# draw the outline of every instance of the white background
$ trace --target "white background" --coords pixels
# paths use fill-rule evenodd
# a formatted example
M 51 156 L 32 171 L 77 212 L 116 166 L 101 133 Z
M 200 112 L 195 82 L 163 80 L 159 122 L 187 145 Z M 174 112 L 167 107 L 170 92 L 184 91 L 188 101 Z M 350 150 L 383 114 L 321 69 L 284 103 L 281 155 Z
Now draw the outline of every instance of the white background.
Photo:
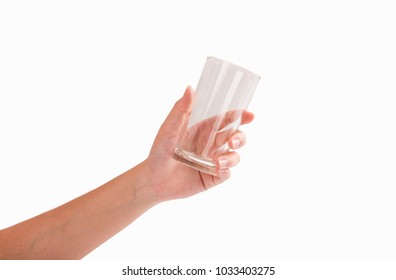
M 188 84 L 195 87 L 207 56 L 212 55 L 244 66 L 262 77 L 250 107 L 256 115 L 255 123 L 242 128 L 247 133 L 248 143 L 240 152 L 242 159 L 229 181 L 209 191 L 188 199 L 168 202 L 151 209 L 126 229 L 91 253 L 86 259 L 300 259 L 396 259 L 395 199 L 396 175 L 396 10 L 392 1 L 202 1 L 1 1 L 0 7 L 0 229 L 9 226 L 60 205 L 104 183 L 145 159 L 160 125 Z

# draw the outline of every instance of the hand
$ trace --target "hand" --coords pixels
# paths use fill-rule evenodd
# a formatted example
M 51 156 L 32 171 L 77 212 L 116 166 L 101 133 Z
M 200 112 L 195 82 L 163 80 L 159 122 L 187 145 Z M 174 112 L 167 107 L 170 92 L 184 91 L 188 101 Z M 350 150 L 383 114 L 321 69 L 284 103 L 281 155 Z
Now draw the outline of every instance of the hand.
M 243 115 L 246 112 L 242 110 L 231 110 L 224 113 L 218 114 L 214 116 L 198 122 L 191 125 L 187 128 L 183 128 L 184 131 L 178 140 L 177 146 L 179 148 L 192 153 L 201 157 L 201 158 L 210 160 L 219 158 L 219 156 L 229 152 L 230 150 L 230 146 L 228 142 L 231 136 L 236 132 L 234 127 L 239 126 Z M 220 171 L 219 167 L 213 170 L 216 174 Z M 234 140 L 234 145 L 237 144 L 238 140 Z M 224 160 L 224 157 L 220 158 Z
M 199 193 L 223 182 L 229 178 L 231 174 L 229 168 L 235 166 L 239 161 L 239 154 L 234 151 L 229 151 L 215 157 L 217 165 L 219 169 L 219 176 L 214 176 L 198 171 L 179 162 L 174 159 L 174 148 L 183 125 L 189 114 L 194 96 L 193 89 L 189 86 L 181 99 L 177 101 L 167 118 L 162 125 L 156 137 L 149 155 L 143 163 L 147 171 L 150 184 L 153 188 L 160 201 L 186 197 Z M 243 146 L 246 141 L 245 135 L 241 131 L 237 131 L 229 136 L 228 143 L 229 148 L 233 149 L 237 149 Z M 254 114 L 245 111 L 242 115 L 241 124 L 247 124 L 254 120 Z
M 56 208 L 37 216 L 0 231 L 0 259 L 76 259 L 81 258 L 128 225 L 150 208 L 162 201 L 190 196 L 210 188 L 228 179 L 230 175 L 229 168 L 239 163 L 239 156 L 235 151 L 231 151 L 227 148 L 226 152 L 215 156 L 219 171 L 219 176 L 214 176 L 200 172 L 177 161 L 173 158 L 175 145 L 180 131 L 189 114 L 193 98 L 193 90 L 188 87 L 183 96 L 175 105 L 160 129 L 147 159 L 138 165 L 101 186 L 83 195 Z M 244 145 L 246 141 L 244 133 L 237 131 L 228 138 L 229 148 L 236 149 Z M 253 114 L 248 112 L 242 112 L 241 124 L 250 123 L 253 119 Z M 226 114 L 224 119 L 226 124 L 231 117 Z M 200 135 L 204 134 L 206 130 L 199 130 Z M 226 125 L 219 121 L 221 127 Z M 200 136 L 194 140 L 199 141 Z M 208 124 L 203 121 L 204 126 Z

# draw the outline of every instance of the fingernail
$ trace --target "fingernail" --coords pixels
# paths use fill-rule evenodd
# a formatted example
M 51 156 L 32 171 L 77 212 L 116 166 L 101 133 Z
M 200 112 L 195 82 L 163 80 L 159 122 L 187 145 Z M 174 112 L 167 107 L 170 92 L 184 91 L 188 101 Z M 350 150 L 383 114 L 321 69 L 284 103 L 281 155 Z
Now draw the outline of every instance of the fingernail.
M 227 174 L 228 170 L 229 169 L 220 169 L 219 172 L 220 177 L 221 176 Z
M 232 139 L 232 142 L 233 148 L 238 148 L 240 145 L 240 139 L 236 138 Z
M 228 160 L 223 158 L 219 160 L 220 167 L 223 168 L 227 166 L 228 162 Z

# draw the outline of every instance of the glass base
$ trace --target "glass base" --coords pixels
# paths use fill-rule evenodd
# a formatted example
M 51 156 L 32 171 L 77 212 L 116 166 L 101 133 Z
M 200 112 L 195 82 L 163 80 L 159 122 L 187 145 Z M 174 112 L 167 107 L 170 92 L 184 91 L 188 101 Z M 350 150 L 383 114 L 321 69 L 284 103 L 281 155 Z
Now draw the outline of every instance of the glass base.
M 181 162 L 197 170 L 213 175 L 218 176 L 218 170 L 216 164 L 212 161 L 198 156 L 190 152 L 184 151 L 183 149 L 179 148 L 175 148 L 174 154 L 174 158 L 180 162 Z

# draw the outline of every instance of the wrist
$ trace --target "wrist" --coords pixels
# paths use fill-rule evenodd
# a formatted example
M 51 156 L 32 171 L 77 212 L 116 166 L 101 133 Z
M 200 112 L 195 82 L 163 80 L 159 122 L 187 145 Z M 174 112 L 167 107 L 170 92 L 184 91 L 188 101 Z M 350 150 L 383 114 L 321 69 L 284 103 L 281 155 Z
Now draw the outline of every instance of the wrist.
M 152 207 L 161 202 L 161 201 L 155 191 L 153 184 L 152 173 L 151 175 L 144 161 L 138 165 L 126 172 L 127 179 L 132 190 L 132 200 L 133 205 L 142 207 L 148 209 Z

